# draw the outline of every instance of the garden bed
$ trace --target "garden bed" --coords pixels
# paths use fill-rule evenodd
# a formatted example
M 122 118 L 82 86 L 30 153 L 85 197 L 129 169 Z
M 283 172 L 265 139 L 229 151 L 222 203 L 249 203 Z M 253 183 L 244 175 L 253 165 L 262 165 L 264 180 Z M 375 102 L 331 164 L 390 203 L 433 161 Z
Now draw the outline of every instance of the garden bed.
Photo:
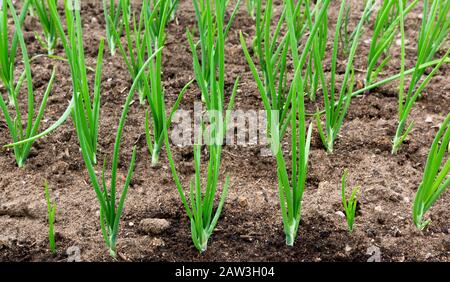
M 293 247 L 286 247 L 279 203 L 275 158 L 259 154 L 263 146 L 224 146 L 222 172 L 231 176 L 231 184 L 222 215 L 205 253 L 201 254 L 194 248 L 190 235 L 190 225 L 174 183 L 164 149 L 158 167 L 152 167 L 145 139 L 144 128 L 145 109 L 137 101 L 132 104 L 125 127 L 119 166 L 119 179 L 124 180 L 134 143 L 138 149 L 135 173 L 129 190 L 118 237 L 118 261 L 366 261 L 379 253 L 382 261 L 448 261 L 450 249 L 450 216 L 448 209 L 450 194 L 445 192 L 428 214 L 433 222 L 425 231 L 419 231 L 412 223 L 412 203 L 421 179 L 429 148 L 440 124 L 450 110 L 450 65 L 444 65 L 415 105 L 410 117 L 415 121 L 414 129 L 397 155 L 391 155 L 391 141 L 397 127 L 397 82 L 382 86 L 352 100 L 333 154 L 326 154 L 318 134 L 314 130 L 298 240 Z M 71 118 L 51 135 L 36 142 L 24 168 L 18 168 L 11 150 L 1 149 L 0 155 L 0 261 L 65 261 L 78 249 L 82 261 L 111 261 L 103 241 L 98 220 L 99 206 L 82 159 L 75 130 Z M 185 31 L 196 26 L 194 10 L 191 1 L 185 0 L 180 3 L 176 21 L 169 23 L 164 54 L 163 78 L 168 106 L 172 105 L 183 87 L 194 77 L 191 55 Z M 105 50 L 102 91 L 99 149 L 99 160 L 111 156 L 118 122 L 131 79 L 120 55 L 113 57 Z M 226 44 L 226 88 L 229 96 L 236 76 L 241 76 L 235 109 L 262 109 L 261 99 L 239 43 L 239 31 L 243 30 L 248 42 L 255 32 L 254 25 L 243 4 L 237 15 Z M 72 95 L 70 73 L 66 63 L 43 57 L 32 62 L 35 89 L 39 97 L 45 90 L 53 65 L 58 65 L 56 81 L 44 116 L 43 129 L 57 120 L 65 110 Z M 104 35 L 104 20 L 101 2 L 82 5 L 82 12 L 87 61 L 94 67 L 100 38 Z M 340 179 L 345 168 L 349 169 L 348 185 L 361 187 L 358 197 L 358 207 L 353 234 L 349 234 L 342 213 Z M 44 179 L 48 180 L 51 193 L 57 204 L 55 228 L 56 232 L 57 255 L 51 254 L 48 249 L 46 208 L 43 185 Z M 407 69 L 414 67 L 415 42 L 420 24 L 421 4 L 408 15 L 405 27 L 407 42 Z M 173 146 L 173 153 L 181 177 L 188 182 L 194 173 L 192 149 Z M 25 23 L 25 37 L 30 56 L 45 53 L 32 34 L 39 22 L 28 17 Z M 370 24 L 365 30 L 355 61 L 356 70 L 365 70 L 371 30 Z M 171 224 L 155 236 L 143 230 L 141 221 L 155 218 L 165 219 Z M 382 76 L 394 75 L 400 71 L 399 48 L 395 43 L 392 49 L 395 58 L 385 69 Z M 193 86 L 187 93 L 181 105 L 181 109 L 192 110 L 195 101 L 200 101 L 200 92 Z M 330 33 L 333 35 L 339 4 L 332 0 L 329 11 Z M 2 115 L 0 119 L 0 145 L 10 143 L 10 137 Z M 350 27 L 354 27 L 362 12 L 361 1 L 354 1 Z M 308 102 L 307 107 L 311 112 L 322 102 L 319 94 L 317 104 Z M 280 13 L 281 1 L 275 1 L 275 15 Z M 365 73 L 356 71 L 357 82 L 363 80 Z M 60 45 L 56 53 L 64 57 L 64 51 Z M 346 62 L 340 61 L 338 67 L 344 68 Z M 328 54 L 325 63 L 332 59 Z

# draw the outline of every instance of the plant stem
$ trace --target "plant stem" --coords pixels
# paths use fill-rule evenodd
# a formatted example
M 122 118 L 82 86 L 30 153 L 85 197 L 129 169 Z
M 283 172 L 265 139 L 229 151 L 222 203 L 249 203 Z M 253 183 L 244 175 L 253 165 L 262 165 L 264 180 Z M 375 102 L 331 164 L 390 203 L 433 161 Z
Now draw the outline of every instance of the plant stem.
M 289 223 L 288 227 L 285 231 L 286 237 L 286 245 L 290 246 L 291 247 L 294 245 L 295 239 L 297 235 L 296 230 L 296 225 L 294 220 L 290 223 Z
M 158 143 L 155 143 L 153 147 L 152 158 L 152 163 L 151 161 L 152 166 L 156 166 L 158 164 L 160 152 L 161 146 L 158 141 Z

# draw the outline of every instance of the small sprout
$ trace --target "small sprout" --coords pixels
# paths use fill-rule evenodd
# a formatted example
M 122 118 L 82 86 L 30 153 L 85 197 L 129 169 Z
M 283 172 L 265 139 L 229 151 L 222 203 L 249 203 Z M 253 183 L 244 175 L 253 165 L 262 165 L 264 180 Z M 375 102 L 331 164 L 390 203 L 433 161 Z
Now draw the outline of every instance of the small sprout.
M 51 252 L 54 253 L 56 252 L 55 236 L 54 229 L 54 225 L 56 210 L 56 202 L 52 202 L 50 198 L 48 186 L 48 182 L 46 180 L 44 183 L 45 197 L 47 205 L 48 222 L 49 226 L 48 232 L 49 244 Z
M 357 194 L 360 188 L 358 187 L 353 188 L 352 193 L 349 199 L 347 201 L 346 194 L 346 179 L 348 175 L 348 170 L 345 170 L 343 175 L 342 178 L 342 202 L 346 217 L 348 228 L 349 233 L 352 233 L 355 216 L 356 212 L 357 204 L 356 194 Z

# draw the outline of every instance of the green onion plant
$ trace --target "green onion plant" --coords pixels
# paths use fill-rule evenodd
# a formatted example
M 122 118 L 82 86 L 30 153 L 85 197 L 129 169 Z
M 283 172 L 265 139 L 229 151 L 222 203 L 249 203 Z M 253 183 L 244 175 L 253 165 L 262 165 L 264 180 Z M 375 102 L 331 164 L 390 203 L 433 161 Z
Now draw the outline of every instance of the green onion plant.
M 254 20 L 256 19 L 256 14 L 255 16 L 256 8 L 256 3 L 254 3 L 258 1 L 259 0 L 246 0 L 246 3 L 247 11 L 250 17 Z
M 416 194 L 413 209 L 413 222 L 421 230 L 431 223 L 431 219 L 425 220 L 424 217 L 425 213 L 430 209 L 440 196 L 450 185 L 450 114 L 449 114 L 440 127 L 431 147 L 425 167 L 423 178 Z
M 51 16 L 47 2 L 47 1 L 51 1 L 56 2 L 56 0 L 32 0 L 31 2 L 33 7 L 40 22 L 44 38 L 38 34 L 40 33 L 35 32 L 35 36 L 40 43 L 47 51 L 49 55 L 53 55 L 58 41 L 58 38 L 56 28 L 54 21 Z
M 404 30 L 401 31 L 402 50 L 401 63 L 401 75 L 398 102 L 398 124 L 395 136 L 393 142 L 392 154 L 396 154 L 402 144 L 413 128 L 413 122 L 407 125 L 409 115 L 412 109 L 414 104 L 423 90 L 440 68 L 449 58 L 450 48 L 448 48 L 445 54 L 439 62 L 423 80 L 426 69 L 419 67 L 433 60 L 440 48 L 448 38 L 450 31 L 450 1 L 425 0 L 423 4 L 423 14 L 422 23 L 419 32 L 417 47 L 417 58 L 415 67 L 411 77 L 407 92 L 405 93 L 403 88 L 405 59 L 405 37 Z M 402 15 L 402 22 L 404 17 Z
M 317 50 L 319 56 L 315 57 L 313 53 L 309 54 L 309 59 L 306 70 L 305 88 L 310 100 L 315 101 L 320 81 L 319 76 L 315 75 L 315 64 L 322 64 L 326 54 L 327 41 L 328 33 L 328 20 L 326 16 L 319 27 L 316 37 L 313 41 L 311 49 L 313 50 Z M 317 17 L 319 16 L 319 6 L 316 6 L 314 16 Z M 320 5 L 324 2 L 318 1 L 315 5 Z M 304 23 L 306 25 L 306 19 Z
M 322 46 L 318 32 L 325 26 L 326 16 L 329 1 L 325 0 L 316 6 L 317 10 L 312 12 L 307 8 L 304 11 L 308 20 L 312 23 L 312 14 L 315 20 L 309 33 L 315 36 L 309 35 L 304 45 L 299 49 L 299 39 L 306 34 L 310 25 L 306 24 L 300 27 L 296 24 L 301 16 L 301 7 L 304 1 L 300 1 L 295 5 L 289 1 L 285 5 L 282 13 L 277 22 L 276 29 L 271 33 L 270 26 L 273 10 L 273 4 L 272 0 L 268 0 L 263 13 L 261 1 L 257 1 L 256 26 L 256 33 L 254 43 L 255 54 L 259 61 L 260 70 L 259 71 L 247 47 L 246 42 L 242 33 L 240 35 L 241 46 L 259 90 L 267 117 L 267 133 L 269 141 L 272 139 L 270 131 L 273 127 L 273 123 L 277 124 L 277 129 L 281 138 L 284 136 L 289 125 L 292 113 L 291 106 L 291 101 L 295 95 L 296 89 L 293 82 L 288 88 L 287 83 L 287 57 L 289 53 L 289 48 L 295 50 L 292 57 L 293 65 L 295 72 L 295 76 L 293 80 L 300 79 L 305 64 L 309 61 L 308 57 L 313 46 Z M 289 27 L 285 35 L 281 35 L 281 31 L 286 22 Z M 309 1 L 305 0 L 306 6 L 309 7 Z M 302 50 L 301 55 L 298 53 L 298 49 Z
M 334 39 L 331 66 L 330 89 L 328 86 L 323 68 L 321 64 L 315 64 L 316 75 L 320 77 L 324 99 L 325 117 L 325 124 L 322 123 L 319 113 L 316 119 L 319 134 L 323 144 L 328 152 L 333 152 L 334 143 L 340 131 L 344 119 L 349 108 L 353 91 L 354 79 L 354 71 L 353 62 L 359 43 L 361 36 L 363 24 L 365 20 L 363 15 L 355 30 L 355 36 L 353 40 L 350 52 L 346 61 L 346 67 L 341 87 L 336 100 L 335 94 L 337 69 L 337 61 L 339 45 L 339 35 L 343 21 L 344 15 L 346 11 L 346 1 L 342 1 L 338 17 Z M 372 1 L 368 1 L 363 14 L 367 14 L 371 9 Z M 318 49 L 312 51 L 319 62 L 321 54 Z M 335 100 L 338 103 L 335 106 Z
M 366 86 L 375 81 L 385 66 L 389 63 L 393 56 L 389 52 L 395 38 L 399 31 L 400 20 L 403 18 L 415 7 L 419 0 L 414 0 L 408 5 L 408 1 L 404 0 L 400 3 L 400 1 L 395 1 L 383 0 L 376 16 L 370 46 L 368 57 L 366 77 L 365 82 Z M 403 17 L 400 11 L 400 4 L 402 5 L 404 12 Z
M 114 56 L 116 52 L 116 38 L 114 35 L 114 30 L 121 36 L 123 26 L 121 20 L 122 8 L 125 7 L 129 10 L 130 6 L 129 0 L 121 0 L 116 4 L 115 0 L 109 0 L 109 4 L 107 0 L 102 0 L 103 7 L 103 11 L 105 19 L 106 38 L 110 51 L 111 55 Z
M 306 181 L 312 126 L 307 129 L 304 99 L 307 79 L 302 73 L 313 45 L 320 46 L 320 39 L 319 30 L 325 26 L 327 11 L 330 1 L 325 0 L 318 4 L 313 12 L 306 8 L 304 11 L 307 24 L 301 25 L 297 24 L 301 16 L 300 9 L 303 1 L 299 1 L 296 5 L 291 1 L 285 1 L 283 11 L 274 31 L 269 30 L 273 12 L 272 5 L 272 0 L 267 0 L 263 14 L 261 1 L 257 1 L 256 14 L 256 37 L 253 44 L 262 71 L 262 78 L 248 50 L 243 34 L 240 34 L 241 46 L 255 80 L 263 102 L 267 117 L 267 134 L 270 140 L 272 153 L 276 156 L 279 194 L 283 222 L 287 245 L 292 246 L 297 236 L 301 215 L 302 199 Z M 291 169 L 288 169 L 281 146 L 282 140 L 290 124 L 291 128 Z M 292 82 L 289 89 L 286 85 L 287 69 L 286 60 L 290 49 L 294 71 Z M 299 49 L 299 40 L 309 32 L 309 36 L 303 46 Z M 286 34 L 282 36 L 280 32 L 284 26 L 287 26 Z M 305 6 L 309 7 L 309 1 L 305 1 Z
M 9 0 L 2 7 L 0 18 L 1 25 L 0 29 L 1 55 L 0 64 L 3 82 L 11 100 L 11 104 L 12 110 L 9 109 L 7 104 L 2 95 L 0 95 L 0 107 L 5 119 L 12 141 L 15 143 L 25 140 L 37 134 L 42 120 L 47 103 L 48 98 L 52 89 L 56 73 L 56 68 L 53 68 L 52 74 L 42 98 L 39 108 L 36 110 L 35 100 L 36 96 L 34 91 L 30 61 L 21 28 L 22 18 L 29 2 L 25 2 L 20 19 L 17 15 L 16 11 L 11 1 Z M 33 144 L 31 141 L 26 143 L 13 145 L 13 149 L 17 165 L 22 168 L 27 158 Z M 15 79 L 16 50 L 20 45 L 24 70 L 17 82 Z M 8 14 L 8 6 L 11 16 L 13 17 L 15 29 L 11 48 L 9 48 L 7 20 Z M 24 115 L 18 101 L 22 88 L 24 82 L 26 82 L 27 100 L 27 108 L 26 115 Z
M 345 8 L 343 24 L 341 26 L 340 35 L 339 33 L 339 38 L 342 50 L 341 52 L 343 56 L 347 57 L 349 55 L 351 47 L 351 43 L 353 42 L 355 33 L 349 33 L 349 26 L 351 11 L 351 5 L 347 4 Z
M 208 27 L 200 40 L 208 40 L 200 43 L 208 46 L 203 50 L 208 50 L 206 60 L 200 61 L 197 55 L 196 46 L 192 35 L 188 30 L 187 35 L 192 53 L 195 77 L 208 111 L 209 129 L 205 133 L 209 155 L 209 159 L 206 180 L 206 187 L 202 190 L 201 173 L 201 149 L 204 124 L 202 119 L 199 137 L 195 140 L 194 151 L 195 175 L 194 180 L 190 182 L 189 197 L 189 203 L 185 194 L 177 172 L 170 147 L 168 135 L 168 124 L 164 120 L 164 129 L 166 149 L 174 181 L 186 211 L 191 223 L 191 233 L 194 246 L 201 252 L 206 251 L 209 238 L 213 232 L 220 216 L 227 195 L 230 179 L 226 178 L 218 206 L 214 212 L 214 203 L 216 198 L 221 159 L 222 147 L 230 112 L 233 108 L 239 79 L 237 78 L 228 104 L 225 119 L 223 117 L 225 101 L 225 43 L 224 15 L 227 1 L 223 0 L 215 0 L 215 16 L 209 3 L 205 1 L 205 17 L 208 23 Z M 203 69 L 208 69 L 209 74 L 206 81 Z M 203 68 L 203 64 L 210 64 L 207 68 Z
M 67 31 L 66 35 L 64 26 L 58 14 L 56 2 L 50 1 L 48 2 L 53 21 L 55 22 L 59 36 L 65 51 L 70 68 L 72 83 L 74 116 L 80 115 L 83 119 L 73 119 L 75 123 L 75 127 L 81 129 L 86 137 L 87 144 L 87 148 L 92 163 L 96 165 L 97 159 L 96 159 L 98 140 L 98 131 L 100 112 L 101 78 L 104 46 L 104 39 L 100 41 L 95 72 L 95 80 L 93 85 L 92 98 L 88 80 L 83 41 L 83 32 L 81 24 L 80 5 L 79 0 L 65 0 L 64 5 Z
M 339 36 L 340 52 L 343 57 L 348 57 L 351 51 L 352 46 L 358 31 L 356 28 L 350 34 L 349 27 L 352 6 L 350 3 L 346 3 L 346 6 L 344 11 L 343 22 L 340 27 Z M 361 19 L 363 21 L 363 25 L 368 23 L 373 12 L 375 6 L 374 4 L 374 0 L 364 0 L 364 7 L 367 7 L 368 4 L 370 4 L 369 9 L 365 9 Z
M 199 41 L 194 44 L 191 44 L 191 50 L 193 45 L 197 51 L 198 46 L 200 46 L 201 69 L 205 83 L 209 80 L 209 76 L 215 73 L 215 69 L 212 69 L 212 65 L 218 66 L 219 64 L 218 60 L 220 60 L 218 51 L 215 56 L 211 56 L 211 55 L 217 47 L 218 42 L 213 42 L 213 39 L 223 34 L 223 38 L 226 39 L 228 35 L 240 5 L 241 0 L 238 0 L 230 16 L 228 21 L 225 26 L 224 13 L 219 16 L 218 10 L 226 10 L 230 2 L 229 0 L 225 1 L 196 0 L 192 0 L 193 2 L 197 22 L 197 26 L 199 35 Z M 207 97 L 202 97 L 203 102 Z M 221 23 L 221 27 L 218 26 L 219 22 Z M 215 9 L 217 13 L 213 13 Z M 211 62 L 211 60 L 215 60 L 215 62 Z M 220 19 L 216 17 L 222 17 Z
M 202 27 L 200 34 L 200 46 L 206 46 L 201 48 L 201 60 L 197 54 L 197 45 L 192 34 L 188 29 L 187 34 L 188 41 L 191 49 L 195 78 L 202 95 L 202 100 L 205 102 L 207 111 L 216 111 L 223 112 L 225 97 L 225 39 L 228 33 L 229 27 L 225 28 L 224 23 L 225 13 L 228 1 L 222 0 L 215 0 L 215 14 L 210 4 L 209 1 L 200 2 L 204 4 L 203 11 L 203 18 L 207 25 L 198 24 Z M 233 105 L 239 81 L 239 76 L 235 81 L 228 109 L 229 111 Z M 198 6 L 197 0 L 194 1 L 195 6 Z
M 162 84 L 162 52 L 158 52 L 152 61 L 147 79 L 144 83 L 149 82 L 151 87 L 146 87 L 146 96 L 150 109 L 146 111 L 145 124 L 146 138 L 149 151 L 152 157 L 152 165 L 157 165 L 164 138 L 164 125 L 163 120 L 167 118 L 164 113 L 163 109 L 165 105 L 164 96 L 165 98 L 164 88 Z M 150 19 L 144 21 L 145 31 L 147 32 L 146 45 L 148 52 L 153 52 L 164 46 L 166 37 L 165 29 L 172 13 L 179 1 L 162 0 L 154 1 L 153 11 L 144 3 L 144 8 L 147 12 L 144 13 L 145 19 Z M 170 124 L 173 114 L 177 110 L 184 95 L 191 82 L 190 82 L 183 89 L 173 107 L 171 113 L 167 122 Z M 153 140 L 152 137 L 152 129 L 150 125 L 150 114 L 151 116 L 153 131 Z
M 131 17 L 125 6 L 123 6 L 124 30 L 126 38 L 126 43 L 125 47 L 121 42 L 117 30 L 113 29 L 120 52 L 134 81 L 136 77 L 147 57 L 153 57 L 148 71 L 142 75 L 137 87 L 141 104 L 148 103 L 149 107 L 146 112 L 145 121 L 145 127 L 146 139 L 152 161 L 152 165 L 156 165 L 159 160 L 160 151 L 164 141 L 163 134 L 163 120 L 168 118 L 162 113 L 165 106 L 165 98 L 164 88 L 162 82 L 162 62 L 163 56 L 162 52 L 155 51 L 165 46 L 166 34 L 165 30 L 171 15 L 178 2 L 169 0 L 160 0 L 156 1 L 143 1 L 141 10 L 138 20 L 135 14 Z M 188 83 L 180 94 L 173 108 L 168 122 L 169 124 L 174 113 L 178 108 L 183 96 L 187 90 L 190 83 Z M 156 56 L 149 56 L 154 53 Z
M 206 178 L 206 187 L 202 190 L 201 173 L 201 139 L 194 146 L 194 152 L 195 174 L 194 179 L 190 181 L 189 188 L 189 202 L 183 190 L 180 178 L 177 173 L 170 146 L 167 131 L 165 131 L 166 135 L 165 141 L 167 153 L 173 177 L 178 191 L 187 214 L 190 220 L 191 226 L 191 235 L 194 245 L 200 253 L 207 250 L 208 241 L 216 226 L 226 199 L 231 178 L 227 176 L 224 184 L 218 205 L 214 212 L 215 199 L 218 192 L 217 188 L 220 171 L 222 145 L 218 142 L 213 141 L 208 147 L 209 159 L 207 167 L 208 167 Z M 212 140 L 218 136 L 212 135 Z M 215 133 L 221 135 L 218 131 Z
M 8 13 L 9 9 L 6 0 L 1 2 L 2 4 L 0 7 L 0 47 L 1 63 L 0 70 L 0 79 L 6 89 L 8 96 L 10 105 L 14 105 L 14 97 L 16 93 L 16 83 L 17 85 L 15 74 L 16 65 L 16 60 L 15 60 L 19 46 L 19 32 L 22 30 L 13 33 L 11 44 L 8 36 L 9 32 L 8 25 Z M 23 4 L 22 10 L 19 16 L 19 21 L 21 27 L 27 15 L 28 8 L 30 5 L 30 0 L 26 0 Z
M 142 1 L 141 13 L 137 22 L 136 16 L 135 12 L 128 8 L 128 4 L 125 0 L 120 2 L 122 13 L 122 25 L 119 29 L 112 25 L 110 27 L 110 31 L 115 39 L 115 41 L 124 60 L 133 81 L 135 80 L 147 57 L 147 50 L 146 46 L 148 33 L 145 29 L 144 23 L 145 19 L 152 20 L 149 16 L 147 7 L 148 1 Z M 142 105 L 145 103 L 146 93 L 143 87 L 148 87 L 148 82 L 146 82 L 147 76 L 144 75 L 138 85 L 137 90 L 139 96 L 139 100 Z M 122 44 L 120 35 L 122 28 L 125 35 L 125 45 Z M 107 14 L 108 22 L 112 22 L 114 20 Z
M 56 203 L 51 201 L 51 200 L 49 192 L 48 183 L 46 180 L 44 183 L 45 200 L 46 198 L 47 210 L 48 221 L 49 227 L 48 232 L 49 244 L 51 252 L 54 253 L 56 252 L 55 235 L 54 230 L 54 226 L 56 210 Z
M 287 245 L 292 246 L 297 236 L 301 215 L 302 199 L 306 181 L 312 126 L 306 127 L 304 96 L 306 79 L 302 73 L 315 40 L 317 44 L 319 28 L 323 28 L 330 0 L 323 0 L 312 13 L 306 8 L 305 13 L 308 24 L 299 27 L 297 23 L 299 18 L 302 0 L 295 5 L 292 1 L 286 1 L 283 12 L 273 33 L 270 29 L 270 23 L 272 16 L 272 0 L 267 0 L 264 12 L 264 20 L 258 15 L 262 10 L 261 3 L 257 1 L 256 26 L 256 48 L 262 71 L 262 78 L 248 50 L 244 37 L 240 35 L 241 45 L 248 63 L 260 92 L 267 115 L 268 124 L 267 131 L 270 140 L 272 152 L 276 156 L 279 193 L 284 229 Z M 281 141 L 286 132 L 289 125 L 291 126 L 291 169 L 288 169 L 281 146 Z M 290 49 L 294 71 L 292 82 L 289 88 L 284 88 L 285 74 L 278 70 L 286 70 L 286 59 Z M 309 36 L 303 46 L 299 49 L 299 40 L 309 32 Z M 280 32 L 285 23 L 287 30 L 285 36 L 280 36 Z M 312 23 L 312 15 L 314 15 L 314 23 Z M 257 38 L 261 35 L 265 40 Z
M 284 158 L 281 143 L 276 133 L 277 129 L 272 130 L 272 148 L 273 152 L 276 157 L 280 205 L 281 207 L 284 230 L 286 237 L 286 245 L 293 246 L 297 237 L 299 225 L 301 218 L 302 199 L 306 183 L 312 128 L 312 124 L 306 131 L 306 123 L 304 105 L 304 95 L 298 94 L 291 100 L 292 112 L 290 121 L 291 125 L 291 176 L 289 176 L 289 169 Z M 298 82 L 299 92 L 304 89 L 302 79 Z
M 125 45 L 122 44 L 119 35 L 118 29 L 112 29 L 116 42 L 130 74 L 134 81 L 143 64 L 155 48 L 163 47 L 166 38 L 165 29 L 170 19 L 170 16 L 174 8 L 176 3 L 169 0 L 159 0 L 157 1 L 143 1 L 140 13 L 138 16 L 135 11 L 130 11 L 126 6 L 126 2 L 122 2 L 123 26 L 125 34 Z M 144 105 L 147 100 L 152 111 L 152 115 L 160 115 L 160 111 L 152 108 L 157 107 L 154 100 L 163 101 L 163 93 L 161 83 L 161 65 L 162 55 L 161 53 L 152 65 L 151 71 L 142 77 L 137 89 L 140 103 Z
M 357 201 L 356 196 L 360 188 L 358 187 L 353 188 L 352 191 L 350 198 L 347 199 L 346 194 L 346 179 L 348 175 L 348 170 L 345 170 L 343 175 L 342 178 L 342 192 L 341 190 L 342 198 L 342 202 L 345 213 L 348 229 L 348 230 L 351 234 L 353 230 L 354 221 L 356 213 L 357 203 Z
M 277 22 L 275 31 L 272 33 L 270 29 L 272 19 L 273 7 L 273 1 L 269 0 L 265 2 L 265 9 L 263 9 L 262 0 L 255 0 L 256 9 L 255 18 L 255 36 L 252 43 L 254 52 L 258 60 L 260 70 L 258 70 L 249 52 L 244 38 L 241 31 L 240 37 L 241 45 L 248 63 L 258 87 L 267 115 L 267 134 L 270 134 L 269 130 L 271 127 L 272 111 L 277 111 L 278 115 L 272 119 L 277 120 L 282 124 L 288 124 L 284 113 L 288 110 L 291 102 L 286 102 L 287 65 L 286 62 L 289 49 L 288 34 L 282 36 L 281 32 L 286 16 L 286 9 L 283 5 L 283 11 Z M 300 0 L 297 7 L 301 5 Z
M 116 197 L 116 189 L 118 185 L 117 172 L 119 161 L 119 156 L 121 139 L 129 108 L 134 96 L 135 91 L 141 77 L 145 73 L 145 69 L 149 66 L 156 53 L 153 53 L 148 60 L 144 63 L 142 68 L 138 73 L 136 79 L 132 85 L 123 108 L 116 135 L 112 161 L 110 186 L 108 190 L 105 174 L 106 166 L 106 160 L 105 160 L 100 181 L 97 177 L 95 170 L 91 160 L 89 144 L 90 144 L 89 136 L 87 136 L 81 127 L 76 126 L 77 134 L 81 148 L 82 155 L 89 174 L 90 179 L 100 205 L 100 224 L 103 237 L 112 257 L 116 257 L 117 252 L 116 248 L 118 231 L 120 223 L 120 219 L 126 199 L 128 189 L 133 175 L 136 158 L 136 147 L 134 147 L 131 160 L 120 198 L 118 203 Z M 77 111 L 75 106 L 74 114 L 75 124 L 83 123 L 84 117 L 80 111 Z M 81 96 L 80 92 L 74 95 Z M 161 52 L 160 48 L 157 52 Z
M 284 158 L 281 143 L 283 132 L 280 136 L 279 126 L 272 127 L 270 132 L 272 153 L 276 156 L 278 181 L 279 195 L 281 209 L 287 246 L 293 246 L 296 239 L 301 218 L 302 200 L 306 182 L 312 130 L 312 125 L 310 125 L 307 131 L 306 122 L 304 95 L 305 85 L 306 78 L 302 74 L 302 70 L 305 63 L 307 54 L 311 47 L 313 40 L 317 40 L 317 34 L 319 29 L 323 24 L 330 1 L 324 0 L 319 6 L 321 11 L 316 15 L 314 25 L 306 8 L 308 26 L 310 27 L 309 34 L 301 55 L 299 53 L 297 32 L 294 19 L 294 13 L 295 9 L 291 1 L 285 1 L 286 15 L 286 22 L 288 29 L 288 40 L 293 60 L 295 71 L 289 94 L 291 98 L 286 100 L 290 103 L 291 111 L 288 119 L 291 127 L 291 167 L 289 171 Z M 292 174 L 289 178 L 289 172 Z

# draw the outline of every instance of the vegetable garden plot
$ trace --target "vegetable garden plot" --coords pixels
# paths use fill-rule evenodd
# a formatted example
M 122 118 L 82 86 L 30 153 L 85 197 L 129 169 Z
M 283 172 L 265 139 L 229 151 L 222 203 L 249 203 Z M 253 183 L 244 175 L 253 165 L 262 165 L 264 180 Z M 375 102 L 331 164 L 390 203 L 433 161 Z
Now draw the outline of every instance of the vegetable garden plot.
M 373 246 L 380 249 L 382 261 L 448 260 L 445 238 L 448 234 L 450 218 L 446 212 L 450 197 L 445 189 L 448 184 L 448 116 L 450 107 L 449 70 L 449 1 L 365 1 L 201 1 L 120 1 L 120 6 L 110 8 L 112 2 L 82 3 L 80 11 L 73 11 L 69 1 L 32 1 L 17 5 L 4 0 L 0 17 L 2 114 L 0 120 L 1 161 L 0 192 L 1 260 L 66 260 L 69 247 L 79 248 L 82 261 L 149 260 L 239 261 L 368 260 Z M 279 119 L 261 130 L 270 143 L 242 146 L 232 143 L 177 147 L 171 139 L 177 128 L 176 109 L 193 112 L 195 101 L 208 110 L 279 110 L 272 115 Z M 57 207 L 50 221 L 42 183 L 47 180 L 51 204 Z M 205 129 L 219 119 L 213 115 L 205 115 Z M 54 230 L 56 252 L 50 251 L 49 236 Z M 350 173 L 344 178 L 347 189 L 340 183 L 347 168 Z M 354 186 L 359 186 L 356 198 L 350 196 Z M 343 207 L 345 191 L 349 206 Z M 221 130 L 213 131 L 214 137 L 221 136 Z M 260 154 L 272 148 L 272 155 Z

